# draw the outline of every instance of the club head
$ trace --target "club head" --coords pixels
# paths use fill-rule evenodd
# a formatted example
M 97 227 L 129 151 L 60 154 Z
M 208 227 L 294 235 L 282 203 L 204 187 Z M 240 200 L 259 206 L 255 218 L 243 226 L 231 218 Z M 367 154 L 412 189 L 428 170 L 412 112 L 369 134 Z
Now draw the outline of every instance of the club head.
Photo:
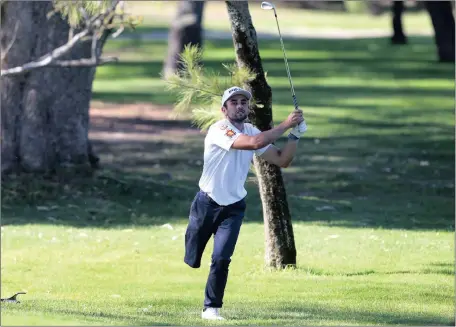
M 261 9 L 268 10 L 275 9 L 274 5 L 273 4 L 269 2 L 263 1 L 261 4 Z

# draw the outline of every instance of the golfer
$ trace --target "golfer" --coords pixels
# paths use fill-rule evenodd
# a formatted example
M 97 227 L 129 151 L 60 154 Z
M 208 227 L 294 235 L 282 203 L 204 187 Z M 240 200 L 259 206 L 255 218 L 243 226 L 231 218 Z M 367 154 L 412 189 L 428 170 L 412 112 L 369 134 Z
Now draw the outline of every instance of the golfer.
M 246 208 L 245 197 L 247 193 L 244 186 L 254 154 L 280 167 L 288 167 L 295 154 L 298 141 L 301 136 L 297 125 L 304 120 L 302 110 L 294 110 L 285 121 L 270 130 L 262 132 L 249 123 L 245 123 L 249 113 L 249 101 L 252 97 L 251 93 L 239 87 L 231 87 L 224 92 L 221 104 L 221 110 L 226 118 L 213 124 L 209 129 L 205 139 L 204 148 L 204 163 L 202 175 L 199 182 L 200 190 L 196 195 L 191 205 L 188 224 L 185 237 L 185 253 L 184 262 L 193 268 L 199 268 L 201 264 L 201 258 L 206 245 L 212 235 L 214 235 L 214 245 L 210 270 L 205 290 L 204 308 L 202 312 L 202 319 L 223 320 L 219 311 L 223 304 L 224 291 L 227 282 L 228 270 L 238 237 Z M 280 150 L 271 144 L 291 127 L 287 144 Z

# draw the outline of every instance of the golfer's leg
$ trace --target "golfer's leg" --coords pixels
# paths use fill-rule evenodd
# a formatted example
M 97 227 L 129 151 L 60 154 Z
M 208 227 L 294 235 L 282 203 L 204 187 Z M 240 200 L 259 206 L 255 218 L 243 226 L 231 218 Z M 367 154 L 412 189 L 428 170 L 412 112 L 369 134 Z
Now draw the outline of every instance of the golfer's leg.
M 218 308 L 222 307 L 225 288 L 227 282 L 229 265 L 231 260 L 239 234 L 244 214 L 244 211 L 236 210 L 225 219 L 224 219 L 217 229 L 214 238 L 214 250 L 212 256 L 212 261 L 205 291 L 205 297 L 204 306 Z
M 206 197 L 202 194 L 198 193 L 192 203 L 190 211 L 189 220 L 185 236 L 185 251 L 184 262 L 193 268 L 199 268 L 201 264 L 201 258 L 205 248 L 213 232 L 213 227 L 215 208 L 211 206 Z

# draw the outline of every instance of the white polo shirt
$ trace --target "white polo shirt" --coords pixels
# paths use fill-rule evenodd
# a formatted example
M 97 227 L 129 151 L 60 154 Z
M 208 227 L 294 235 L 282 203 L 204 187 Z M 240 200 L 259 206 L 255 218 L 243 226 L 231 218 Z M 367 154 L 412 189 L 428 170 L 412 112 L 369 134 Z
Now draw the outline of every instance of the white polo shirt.
M 240 131 L 226 119 L 214 123 L 209 129 L 205 139 L 203 172 L 199 182 L 200 189 L 208 194 L 214 201 L 220 205 L 228 205 L 239 201 L 245 197 L 247 193 L 244 186 L 250 167 L 254 153 L 259 156 L 265 152 L 270 145 L 257 150 L 244 150 L 232 149 L 231 146 L 241 133 L 252 136 L 262 132 L 250 123 L 244 123 L 244 132 Z

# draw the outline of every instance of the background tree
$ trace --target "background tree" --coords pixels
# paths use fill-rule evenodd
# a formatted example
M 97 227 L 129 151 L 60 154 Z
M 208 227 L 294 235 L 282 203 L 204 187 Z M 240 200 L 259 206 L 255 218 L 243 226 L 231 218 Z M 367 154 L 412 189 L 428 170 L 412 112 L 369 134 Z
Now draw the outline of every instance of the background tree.
M 265 255 L 266 265 L 272 267 L 283 267 L 296 264 L 296 250 L 290 213 L 287 200 L 285 188 L 280 168 L 261 159 L 255 157 L 254 164 L 257 175 L 263 207 L 263 213 L 265 228 L 266 251 Z M 262 131 L 270 129 L 273 125 L 272 112 L 272 94 L 271 89 L 266 80 L 259 52 L 256 31 L 253 25 L 248 6 L 248 2 L 239 1 L 226 1 L 232 32 L 237 64 L 250 70 L 255 74 L 255 78 L 245 84 L 255 99 L 255 103 L 252 107 L 251 122 Z
M 172 74 L 182 67 L 179 67 L 179 56 L 184 49 L 184 46 L 190 44 L 202 48 L 203 44 L 202 29 L 202 20 L 205 1 L 193 1 L 187 0 L 185 1 L 180 1 L 178 7 L 176 16 L 171 25 L 168 40 L 168 53 L 165 62 L 163 72 L 165 76 Z
M 404 1 L 393 1 L 391 9 L 392 9 L 392 17 L 393 35 L 391 39 L 392 44 L 405 44 L 407 43 L 407 39 L 405 35 L 403 30 L 402 19 L 403 13 L 405 9 L 404 5 Z
M 434 34 L 438 57 L 441 62 L 455 62 L 455 24 L 452 1 L 425 1 L 426 8 L 429 13 L 434 29 Z
M 2 1 L 1 6 L 1 48 L 2 52 L 1 67 L 2 145 L 1 149 L 2 173 L 26 171 L 33 172 L 54 172 L 61 168 L 79 168 L 86 169 L 97 164 L 97 158 L 92 152 L 88 137 L 89 119 L 89 106 L 96 66 L 113 61 L 117 58 L 101 58 L 102 48 L 110 32 L 115 18 L 119 17 L 115 10 L 120 1 L 75 2 L 29 1 Z

